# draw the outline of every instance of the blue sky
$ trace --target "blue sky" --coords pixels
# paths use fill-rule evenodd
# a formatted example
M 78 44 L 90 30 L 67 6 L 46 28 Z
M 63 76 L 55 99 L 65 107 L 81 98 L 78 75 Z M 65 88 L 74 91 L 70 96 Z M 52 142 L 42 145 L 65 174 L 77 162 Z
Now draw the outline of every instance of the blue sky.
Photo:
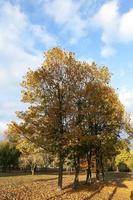
M 133 4 L 133 0 L 36 0 L 0 0 L 0 92 L 0 131 L 1 137 L 3 132 L 6 128 L 6 124 L 12 120 L 16 119 L 14 111 L 23 109 L 23 105 L 20 101 L 20 93 L 21 89 L 20 84 L 23 76 L 29 67 L 34 69 L 42 64 L 43 58 L 43 52 L 52 47 L 59 46 L 67 50 L 75 52 L 77 58 L 81 60 L 86 60 L 89 62 L 95 61 L 99 65 L 107 65 L 112 73 L 112 86 L 117 89 L 121 100 L 133 119 L 133 81 L 132 77 L 133 73 Z

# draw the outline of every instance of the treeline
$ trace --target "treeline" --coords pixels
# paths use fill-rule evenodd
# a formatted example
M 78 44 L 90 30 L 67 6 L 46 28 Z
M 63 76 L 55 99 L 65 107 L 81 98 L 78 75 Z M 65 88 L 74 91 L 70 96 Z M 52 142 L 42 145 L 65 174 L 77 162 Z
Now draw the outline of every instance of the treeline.
M 19 163 L 20 151 L 15 147 L 17 146 L 7 141 L 1 141 L 0 144 L 0 167 L 2 172 L 6 172 L 7 170 L 10 171 L 13 169 L 17 169 L 15 168 L 19 167 Z
M 52 154 L 47 152 L 41 148 L 39 148 L 32 143 L 30 142 L 26 139 L 22 139 L 18 141 L 14 140 L 10 141 L 6 140 L 0 142 L 0 172 L 3 173 L 26 173 L 31 171 L 32 176 L 36 171 L 36 173 L 45 172 L 55 172 L 57 171 L 58 163 L 58 157 L 53 156 Z M 130 150 L 128 141 L 124 139 L 122 139 L 117 142 L 117 152 L 112 156 L 114 157 L 107 157 L 105 158 L 106 162 L 104 162 L 104 170 L 109 171 L 133 171 L 133 154 Z M 95 155 L 93 151 L 91 157 L 92 161 L 88 169 L 87 168 L 88 162 L 87 164 L 88 158 L 83 155 L 83 157 L 81 157 L 80 167 L 82 171 L 86 171 L 87 170 L 86 182 L 87 184 L 89 178 L 89 182 L 91 182 L 91 172 L 95 173 Z M 71 154 L 68 154 L 65 159 L 64 166 L 64 170 L 70 173 L 74 171 L 74 161 L 71 157 Z
M 118 151 L 118 143 L 120 139 L 120 135 L 124 130 L 131 138 L 133 130 L 130 124 L 130 118 L 126 113 L 123 106 L 120 101 L 117 94 L 110 84 L 111 74 L 106 66 L 99 67 L 94 63 L 90 64 L 76 60 L 76 59 L 73 53 L 65 51 L 59 48 L 53 48 L 46 52 L 44 61 L 39 69 L 33 70 L 29 69 L 22 83 L 22 101 L 28 104 L 28 107 L 25 111 L 17 112 L 17 116 L 22 121 L 19 123 L 11 122 L 8 127 L 8 136 L 15 137 L 17 141 L 24 140 L 25 139 L 37 147 L 42 149 L 49 153 L 53 156 L 57 158 L 59 170 L 58 179 L 58 186 L 61 190 L 62 188 L 63 167 L 66 159 L 69 159 L 75 170 L 74 188 L 78 186 L 79 180 L 80 164 L 83 159 L 86 159 L 88 166 L 86 182 L 88 182 L 89 177 L 91 178 L 92 155 L 95 155 L 96 169 L 96 177 L 99 181 L 101 171 L 104 180 L 104 166 L 107 160 L 116 155 Z
M 46 168 L 51 166 L 55 167 L 54 160 L 50 153 L 49 156 L 43 149 L 39 148 L 38 148 L 32 143 L 31 143 L 27 140 L 16 141 L 14 137 L 14 140 L 7 140 L 7 139 L 0 142 L 0 172 L 8 173 L 17 172 L 19 173 L 20 171 L 23 172 L 31 171 L 32 175 L 34 175 L 35 169 L 39 168 L 40 169 Z

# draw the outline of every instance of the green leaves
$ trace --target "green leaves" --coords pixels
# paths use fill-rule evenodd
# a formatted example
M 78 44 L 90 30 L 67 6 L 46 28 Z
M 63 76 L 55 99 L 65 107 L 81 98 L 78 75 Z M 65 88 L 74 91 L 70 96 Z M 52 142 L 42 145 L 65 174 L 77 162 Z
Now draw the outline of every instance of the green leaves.
M 18 167 L 18 160 L 20 155 L 20 151 L 16 149 L 16 146 L 15 145 L 10 143 L 6 141 L 4 142 L 0 142 L 0 165 L 3 169 L 4 170 L 6 171 L 6 169 L 11 169 L 13 167 Z

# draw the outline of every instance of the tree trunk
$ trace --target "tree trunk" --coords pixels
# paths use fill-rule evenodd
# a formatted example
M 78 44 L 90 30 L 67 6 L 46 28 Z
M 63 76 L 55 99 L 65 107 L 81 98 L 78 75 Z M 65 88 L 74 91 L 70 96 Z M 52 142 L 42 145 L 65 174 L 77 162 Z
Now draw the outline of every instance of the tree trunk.
M 58 178 L 58 189 L 61 190 L 62 190 L 62 186 L 63 176 L 63 165 L 64 161 L 63 156 L 60 152 L 59 161 L 59 165 Z
M 87 170 L 86 183 L 87 185 L 89 178 L 90 180 L 90 184 L 91 182 L 91 159 L 92 153 L 90 149 L 89 155 L 87 152 L 87 163 L 88 167 Z
M 102 181 L 103 179 L 103 182 L 105 177 L 104 172 L 103 159 L 102 153 L 101 152 L 100 157 L 101 168 L 102 174 Z
M 78 154 L 77 157 L 75 159 L 75 176 L 73 186 L 74 189 L 76 189 L 79 184 L 79 179 L 80 165 L 80 157 Z
M 119 172 L 119 166 L 117 166 L 116 171 Z
M 99 151 L 99 147 L 97 147 L 96 150 L 96 178 L 98 182 L 100 179 L 100 171 L 99 168 L 100 170 L 100 165 L 99 156 L 100 158 Z
M 34 175 L 35 169 L 35 167 L 32 167 L 31 170 L 32 175 Z

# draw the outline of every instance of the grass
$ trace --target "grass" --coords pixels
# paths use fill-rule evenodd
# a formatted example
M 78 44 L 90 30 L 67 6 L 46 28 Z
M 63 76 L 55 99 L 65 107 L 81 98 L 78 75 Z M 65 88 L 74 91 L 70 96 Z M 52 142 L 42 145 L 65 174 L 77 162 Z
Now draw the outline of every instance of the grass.
M 73 175 L 64 175 L 63 186 L 63 190 L 58 192 L 57 187 L 57 175 L 37 175 L 33 176 L 29 175 L 13 176 L 0 177 L 0 200 L 133 200 L 133 174 L 125 173 L 110 173 L 106 176 L 106 180 L 103 182 L 98 183 L 94 182 L 90 185 L 86 185 L 84 184 L 85 176 L 84 174 L 80 175 L 80 185 L 78 189 L 73 191 L 72 187 Z

